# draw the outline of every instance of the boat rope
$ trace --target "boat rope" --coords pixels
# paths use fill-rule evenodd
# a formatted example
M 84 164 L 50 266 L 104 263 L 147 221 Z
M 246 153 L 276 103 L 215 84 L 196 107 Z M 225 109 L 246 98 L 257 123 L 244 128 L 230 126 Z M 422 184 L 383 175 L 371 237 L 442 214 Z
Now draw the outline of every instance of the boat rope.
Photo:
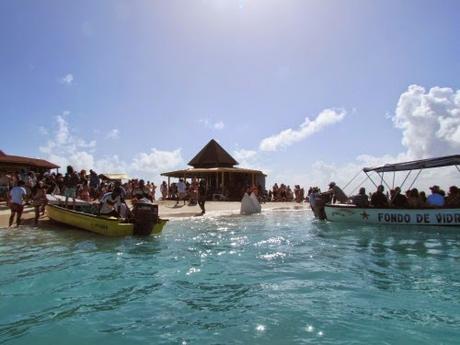
M 400 187 L 402 189 L 403 186 L 410 175 L 412 171 L 413 170 L 409 170 L 409 171 L 405 178 Z
M 344 190 L 358 177 L 361 172 L 361 170 L 359 170 L 357 174 L 343 187 Z
M 381 183 L 380 181 L 381 186 L 382 184 L 386 184 L 385 185 L 388 189 L 389 190 L 393 189 L 387 184 L 386 180 L 384 180 L 384 172 L 382 172 L 381 179 Z
M 418 178 L 422 171 L 423 170 L 419 170 L 419 171 L 415 178 L 409 187 L 409 190 L 413 188 L 412 187 Z
M 367 172 L 365 172 L 365 173 L 367 177 L 372 183 L 376 188 L 378 188 L 377 184 L 376 184 Z
M 354 195 L 355 193 L 358 189 L 359 188 L 361 187 L 368 178 L 366 177 L 364 177 L 363 181 L 359 184 L 351 191 L 350 195 Z

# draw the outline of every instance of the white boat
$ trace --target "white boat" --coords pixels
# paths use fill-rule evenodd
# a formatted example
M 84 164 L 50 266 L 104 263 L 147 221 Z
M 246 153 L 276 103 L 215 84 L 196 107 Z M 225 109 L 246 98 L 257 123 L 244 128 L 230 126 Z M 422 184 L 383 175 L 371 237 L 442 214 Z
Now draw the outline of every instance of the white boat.
M 416 225 L 432 225 L 455 226 L 460 226 L 460 209 L 448 209 L 444 208 L 436 209 L 403 209 L 381 208 L 359 208 L 351 204 L 327 204 L 325 207 L 326 216 L 329 221 L 338 222 L 358 223 L 367 224 L 393 224 Z
M 342 222 L 368 224 L 390 224 L 413 225 L 425 225 L 460 226 L 460 208 L 422 208 L 418 209 L 410 208 L 401 209 L 389 208 L 359 208 L 352 204 L 325 204 L 324 209 L 327 220 L 334 222 Z M 408 171 L 409 173 L 404 180 L 403 185 L 406 181 L 413 170 L 418 170 L 419 172 L 413 181 L 411 186 L 415 183 L 421 171 L 425 169 L 451 166 L 455 166 L 460 171 L 457 165 L 460 165 L 460 155 L 454 155 L 429 159 L 386 165 L 370 168 L 364 168 L 363 171 L 374 185 L 378 187 L 369 174 L 371 172 L 377 173 L 381 181 L 390 189 L 384 178 L 384 173 L 389 172 Z
M 58 195 L 46 194 L 47 202 L 50 205 L 64 205 L 65 201 L 65 196 L 61 195 Z M 78 206 L 83 206 L 90 205 L 90 203 L 86 201 L 77 198 L 76 200 L 75 198 L 75 205 Z M 70 199 L 69 197 L 68 202 L 69 205 L 73 205 L 73 201 L 71 197 Z

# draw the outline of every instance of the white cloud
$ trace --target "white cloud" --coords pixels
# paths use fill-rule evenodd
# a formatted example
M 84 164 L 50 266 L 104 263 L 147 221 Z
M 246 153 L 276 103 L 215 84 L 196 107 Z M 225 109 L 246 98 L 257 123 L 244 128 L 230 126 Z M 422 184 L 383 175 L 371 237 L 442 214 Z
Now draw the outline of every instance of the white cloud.
M 61 84 L 70 85 L 73 83 L 74 79 L 73 75 L 69 73 L 70 74 L 68 74 L 61 78 L 59 80 Z
M 118 155 L 113 155 L 111 156 L 106 156 L 102 158 L 98 158 L 95 162 L 93 169 L 94 170 L 101 173 L 128 173 L 132 171 L 127 163 L 120 159 Z
M 239 149 L 233 151 L 233 157 L 238 161 L 240 166 L 242 167 L 249 168 L 254 168 L 257 163 L 256 164 L 257 158 L 257 151 L 253 150 Z
M 334 181 L 343 187 L 350 180 L 364 167 L 369 167 L 412 160 L 452 154 L 457 154 L 460 147 L 460 91 L 449 88 L 434 87 L 428 90 L 418 85 L 412 85 L 399 97 L 393 118 L 395 127 L 402 131 L 402 142 L 406 150 L 395 155 L 388 155 L 377 157 L 370 154 L 362 154 L 357 156 L 355 160 L 347 164 L 337 165 L 333 163 L 320 161 L 314 163 L 304 174 L 295 176 L 297 180 L 292 179 L 293 175 L 284 171 L 269 177 L 271 182 L 286 180 L 289 184 L 299 183 L 307 187 L 315 185 L 325 188 L 330 181 Z M 441 169 L 428 169 L 423 171 L 414 186 L 426 191 L 430 185 L 437 184 L 446 189 L 451 185 L 458 184 L 459 173 L 453 166 Z M 347 192 L 353 191 L 360 182 L 372 192 L 375 188 L 363 173 L 347 188 Z M 395 186 L 401 185 L 407 173 L 396 173 Z M 402 188 L 409 188 L 415 174 L 413 173 Z M 387 183 L 392 186 L 393 174 L 386 174 Z M 379 178 L 374 174 L 374 182 L 380 183 Z
M 95 161 L 92 152 L 96 145 L 96 141 L 87 141 L 71 133 L 67 118 L 70 113 L 71 112 L 65 111 L 60 115 L 55 117 L 57 127 L 53 132 L 52 136 L 48 141 L 46 145 L 39 147 L 39 150 L 47 156 L 45 158 L 59 165 L 63 168 L 68 165 L 72 165 L 77 169 L 88 169 L 94 166 Z
M 257 151 L 251 150 L 241 149 L 233 151 L 234 155 L 234 156 L 237 160 L 241 160 L 250 159 L 255 157 L 257 153 Z
M 275 151 L 289 146 L 296 142 L 302 141 L 303 140 L 326 127 L 336 123 L 342 121 L 346 115 L 345 109 L 323 109 L 313 121 L 306 117 L 304 122 L 300 125 L 298 129 L 291 129 L 291 128 L 284 130 L 277 134 L 263 139 L 260 143 L 259 148 L 263 151 Z
M 225 126 L 224 122 L 220 121 L 219 121 L 215 123 L 214 122 L 213 128 L 214 126 L 214 129 L 218 130 L 222 130 Z
M 152 173 L 156 173 L 160 172 L 177 167 L 184 162 L 181 153 L 181 149 L 177 149 L 173 151 L 163 151 L 153 148 L 150 153 L 138 153 L 134 158 L 131 167 L 135 170 L 141 172 Z
M 38 129 L 38 130 L 40 134 L 45 136 L 48 135 L 49 131 L 48 133 L 48 129 L 43 126 L 39 126 Z
M 93 169 L 98 172 L 127 173 L 131 176 L 141 178 L 148 178 L 158 181 L 160 173 L 179 166 L 184 163 L 181 154 L 181 149 L 177 149 L 172 151 L 164 151 L 154 148 L 148 153 L 143 152 L 136 154 L 130 162 L 123 161 L 116 155 L 101 157 L 95 156 L 96 145 L 96 141 L 92 140 L 88 141 L 76 135 L 69 124 L 68 117 L 70 112 L 66 111 L 62 114 L 55 117 L 56 125 L 46 144 L 39 148 L 48 160 L 59 165 L 64 168 L 68 165 L 72 165 L 76 170 L 84 169 L 88 170 Z M 117 136 L 118 130 L 114 129 L 109 132 L 112 138 Z
M 198 122 L 204 124 L 205 127 L 211 129 L 217 130 L 221 130 L 224 129 L 225 125 L 226 124 L 222 121 L 220 121 L 214 122 L 206 118 L 198 120 Z
M 458 153 L 460 146 L 460 90 L 454 90 L 450 88 L 433 87 L 427 92 L 423 87 L 416 85 L 411 85 L 400 97 L 396 109 L 394 120 L 395 127 L 402 130 L 402 143 L 407 149 L 407 154 L 414 159 Z
M 106 138 L 109 139 L 118 139 L 119 137 L 120 131 L 117 129 L 112 129 L 107 133 Z

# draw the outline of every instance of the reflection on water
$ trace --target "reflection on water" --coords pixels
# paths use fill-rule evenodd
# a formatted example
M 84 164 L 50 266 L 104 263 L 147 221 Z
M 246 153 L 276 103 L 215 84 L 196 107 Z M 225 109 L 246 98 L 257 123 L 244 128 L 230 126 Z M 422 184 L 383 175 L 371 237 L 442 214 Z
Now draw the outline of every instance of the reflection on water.
M 374 343 L 455 344 L 459 337 L 460 311 L 460 232 L 451 229 L 379 226 L 354 226 L 314 221 L 308 212 L 281 210 L 254 216 L 204 217 L 171 221 L 161 235 L 144 238 L 106 238 L 81 231 L 55 228 L 37 230 L 26 228 L 16 231 L 0 230 L 0 343 L 17 344 L 47 344 L 59 338 L 91 344 L 101 341 L 112 343 L 207 344 L 249 343 L 272 344 L 303 343 L 363 344 Z

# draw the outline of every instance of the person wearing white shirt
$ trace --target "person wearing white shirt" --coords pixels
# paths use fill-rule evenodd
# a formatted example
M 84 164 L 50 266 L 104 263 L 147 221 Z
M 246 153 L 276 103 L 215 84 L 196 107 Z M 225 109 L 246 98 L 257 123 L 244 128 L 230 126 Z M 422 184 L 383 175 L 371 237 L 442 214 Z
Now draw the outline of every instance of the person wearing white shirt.
M 24 186 L 26 182 L 20 180 L 15 187 L 12 188 L 9 193 L 10 199 L 10 204 L 11 214 L 9 220 L 9 227 L 12 227 L 13 222 L 16 215 L 16 223 L 18 227 L 20 226 L 23 209 L 24 205 L 24 197 L 28 194 Z
M 179 182 L 177 183 L 178 199 L 176 203 L 176 207 L 178 205 L 180 200 L 183 200 L 184 205 L 185 205 L 186 193 L 186 185 L 183 179 L 179 179 Z
M 119 215 L 119 209 L 122 203 L 121 198 L 121 192 L 120 188 L 116 188 L 111 192 L 106 193 L 103 197 L 102 196 L 101 203 L 100 214 L 104 216 L 111 216 L 118 217 Z

